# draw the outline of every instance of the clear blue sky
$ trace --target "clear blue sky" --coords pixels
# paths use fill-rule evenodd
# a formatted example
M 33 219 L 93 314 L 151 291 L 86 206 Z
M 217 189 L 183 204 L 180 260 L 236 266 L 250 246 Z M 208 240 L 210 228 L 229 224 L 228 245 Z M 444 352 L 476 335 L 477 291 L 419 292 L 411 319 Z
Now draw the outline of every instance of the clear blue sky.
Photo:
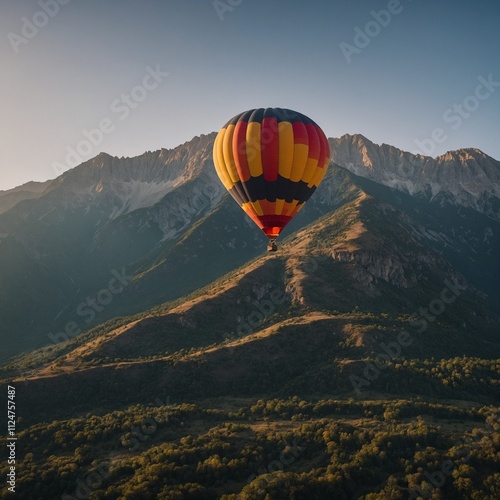
M 435 129 L 443 129 L 427 147 L 433 156 L 462 147 L 477 147 L 500 160 L 500 84 L 479 89 L 481 100 L 473 97 L 482 77 L 500 83 L 500 3 L 496 0 L 471 1 L 395 0 L 354 1 L 350 0 L 219 0 L 219 14 L 212 0 L 2 0 L 0 21 L 1 101 L 0 126 L 0 189 L 8 189 L 29 180 L 47 180 L 69 165 L 67 148 L 82 148 L 84 161 L 102 151 L 118 156 L 133 156 L 163 147 L 172 148 L 200 134 L 218 130 L 234 114 L 253 107 L 289 107 L 312 117 L 331 138 L 348 133 L 361 133 L 376 143 L 388 143 L 408 151 L 419 152 L 415 141 L 430 137 Z M 82 131 L 97 128 L 104 119 L 105 134 L 93 136 L 97 144 L 86 148 Z M 145 78 L 147 89 L 134 89 L 137 99 L 122 97 L 143 82 L 150 67 L 169 74 Z M 375 20 L 371 11 L 392 10 L 391 19 Z M 44 2 L 50 15 L 42 12 Z

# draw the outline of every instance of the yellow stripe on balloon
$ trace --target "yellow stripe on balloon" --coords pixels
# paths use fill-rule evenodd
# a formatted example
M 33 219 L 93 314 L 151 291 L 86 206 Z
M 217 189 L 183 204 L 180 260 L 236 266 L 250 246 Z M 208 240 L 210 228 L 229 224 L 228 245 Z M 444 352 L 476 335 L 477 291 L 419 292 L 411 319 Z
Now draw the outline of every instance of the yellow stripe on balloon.
M 234 183 L 231 180 L 226 168 L 222 149 L 224 134 L 225 136 L 225 129 L 221 129 L 216 137 L 214 145 L 213 153 L 214 159 L 214 163 L 217 173 L 223 184 L 226 189 L 229 190 L 232 188 Z
M 256 202 L 247 202 L 241 205 L 241 206 L 246 213 L 261 216 L 263 215 L 263 211 L 259 201 L 254 201 Z
M 233 152 L 232 144 L 235 125 L 231 124 L 226 128 L 222 143 L 222 151 L 224 159 L 225 164 L 230 178 L 233 184 L 240 180 L 239 177 L 234 159 Z
M 308 157 L 308 153 L 309 149 L 308 145 L 300 144 L 295 144 L 293 150 L 293 161 L 290 179 L 293 182 L 297 182 L 301 180 L 307 163 Z
M 326 167 L 320 168 L 318 167 L 315 172 L 312 179 L 309 183 L 308 186 L 309 188 L 314 187 L 318 187 L 326 173 L 327 169 Z
M 250 173 L 252 177 L 257 177 L 263 174 L 261 150 L 261 124 L 257 122 L 250 122 L 247 127 L 246 136 L 247 145 L 246 146 L 246 152 Z
M 278 126 L 279 150 L 279 175 L 287 179 L 290 179 L 293 163 L 294 142 L 293 125 L 289 122 L 279 122 Z
M 282 215 L 289 215 L 293 212 L 296 207 L 298 203 L 298 200 L 292 200 L 294 201 L 290 203 L 286 203 L 284 210 L 285 213 Z
M 254 202 L 250 202 L 255 212 L 258 216 L 263 216 L 264 214 L 261 206 L 258 200 Z
M 308 158 L 304 172 L 301 180 L 306 183 L 312 182 L 311 181 L 314 175 L 318 165 L 318 160 L 313 158 Z
M 305 203 L 303 203 L 298 206 L 294 215 L 296 215 L 305 205 Z
M 277 199 L 276 202 L 276 215 L 282 215 L 284 206 L 285 204 L 285 200 L 283 199 Z
M 250 202 L 249 202 L 242 204 L 241 207 L 247 214 L 254 214 L 254 211 L 252 206 Z

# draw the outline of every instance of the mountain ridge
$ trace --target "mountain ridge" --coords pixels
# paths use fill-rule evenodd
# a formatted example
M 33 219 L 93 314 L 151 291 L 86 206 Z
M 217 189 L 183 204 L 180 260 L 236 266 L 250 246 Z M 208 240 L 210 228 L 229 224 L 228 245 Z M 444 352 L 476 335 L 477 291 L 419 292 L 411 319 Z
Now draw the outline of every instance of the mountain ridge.
M 390 187 L 405 191 L 413 195 L 422 194 L 432 199 L 441 195 L 448 196 L 456 203 L 463 206 L 469 206 L 498 220 L 500 216 L 500 208 L 497 201 L 500 196 L 500 162 L 476 148 L 466 148 L 448 152 L 435 158 L 410 153 L 386 144 L 378 146 L 363 136 L 357 134 L 352 136 L 346 134 L 339 139 L 330 139 L 331 155 L 332 160 L 356 174 Z M 493 199 L 493 207 L 488 205 Z
M 433 179 L 421 186 L 413 182 L 410 178 L 422 173 L 422 168 L 436 167 L 451 162 L 459 162 L 464 168 L 468 166 L 467 161 L 476 161 L 481 160 L 493 165 L 494 175 L 481 180 L 488 180 L 493 184 L 493 188 L 489 190 L 477 183 L 473 184 L 478 190 L 476 194 L 485 193 L 500 197 L 500 162 L 476 148 L 463 148 L 448 151 L 441 155 L 434 157 L 411 153 L 385 143 L 379 145 L 374 143 L 361 134 L 345 134 L 339 138 L 328 138 L 332 151 L 331 160 L 358 175 L 372 179 L 389 186 L 415 194 L 430 188 L 433 196 L 442 191 L 447 192 L 451 190 L 439 189 Z M 212 142 L 216 133 L 197 136 L 172 149 L 161 149 L 132 157 L 119 157 L 103 152 L 55 178 L 42 183 L 30 182 L 14 188 L 0 192 L 0 214 L 15 205 L 2 204 L 2 200 L 17 193 L 17 203 L 23 200 L 22 193 L 26 192 L 27 200 L 37 194 L 41 194 L 49 187 L 53 188 L 77 177 L 78 181 L 84 180 L 81 171 L 92 169 L 100 162 L 100 169 L 107 173 L 109 178 L 123 173 L 123 168 L 118 171 L 112 165 L 118 163 L 132 167 L 139 162 L 142 168 L 146 167 L 145 172 L 150 168 L 152 159 L 158 160 L 164 156 L 167 160 L 182 159 L 185 150 L 205 146 L 205 141 Z M 390 177 L 381 160 L 398 156 L 402 161 L 396 165 L 397 172 L 392 171 Z M 164 190 L 160 189 L 157 197 L 153 194 L 152 205 L 161 199 L 161 194 L 167 194 L 168 186 L 164 186 Z M 90 182 L 93 188 L 104 180 L 100 178 Z M 458 193 L 456 189 L 452 193 L 457 197 Z M 374 175 L 373 171 L 378 171 L 380 175 Z M 355 153 L 360 150 L 361 155 Z
M 265 242 L 259 231 L 228 196 L 216 176 L 211 158 L 214 133 L 200 136 L 173 149 L 146 153 L 131 159 L 122 159 L 103 153 L 50 182 L 40 197 L 22 201 L 0 216 L 0 260 L 10 264 L 1 268 L 0 275 L 6 289 L 0 293 L 0 308 L 6 330 L 21 332 L 19 339 L 27 349 L 33 347 L 32 340 L 38 335 L 47 342 L 47 334 L 56 335 L 70 322 L 76 322 L 83 331 L 93 327 L 95 323 L 86 324 L 85 317 L 100 322 L 125 314 L 137 313 L 154 305 L 186 295 L 259 254 Z M 434 195 L 424 189 L 407 199 L 403 196 L 408 190 L 398 184 L 402 195 L 376 187 L 395 184 L 382 177 L 388 172 L 401 182 L 406 181 L 397 168 L 401 157 L 420 161 L 417 157 L 393 147 L 376 146 L 362 136 L 344 135 L 337 147 L 332 147 L 332 157 L 345 165 L 330 167 L 332 174 L 327 177 L 307 206 L 285 230 L 285 237 L 356 196 L 360 185 L 385 198 L 389 204 L 415 205 L 412 215 L 422 219 L 413 229 L 437 250 L 463 267 L 464 257 L 482 244 L 479 279 L 474 279 L 472 269 L 466 273 L 479 289 L 485 290 L 494 301 L 496 287 L 491 270 L 497 268 L 494 258 L 497 233 L 495 218 L 489 223 L 481 215 L 491 216 L 499 200 L 492 195 L 481 206 L 477 199 L 456 198 L 449 189 Z M 134 277 L 107 307 L 99 307 L 91 314 L 86 303 L 104 289 L 112 274 L 121 270 Z M 22 311 L 33 307 L 38 321 L 29 323 Z M 370 180 L 366 172 L 369 163 L 381 174 Z M 454 230 L 473 217 L 478 219 L 463 232 Z M 469 155 L 480 155 L 474 150 L 455 153 L 466 162 Z M 375 152 L 393 159 L 381 165 Z M 468 163 L 460 163 L 453 168 L 466 170 Z M 478 215 L 461 211 L 462 206 L 476 211 Z M 84 318 L 77 311 L 89 311 Z M 423 205 L 419 205 L 418 196 L 423 196 Z M 347 258 L 340 251 L 336 258 Z M 50 275 L 51 289 L 46 289 Z M 499 163 L 492 160 L 494 169 Z M 364 158 L 364 163 L 353 166 Z

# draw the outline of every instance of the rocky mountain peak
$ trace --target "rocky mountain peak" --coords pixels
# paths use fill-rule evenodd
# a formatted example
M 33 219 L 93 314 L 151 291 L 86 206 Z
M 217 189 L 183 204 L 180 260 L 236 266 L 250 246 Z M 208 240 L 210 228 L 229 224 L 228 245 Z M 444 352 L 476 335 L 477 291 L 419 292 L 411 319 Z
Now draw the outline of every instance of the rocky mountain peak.
M 466 148 L 448 152 L 436 158 L 413 154 L 386 144 L 378 145 L 359 134 L 353 135 L 347 134 L 337 139 L 330 139 L 331 157 L 334 162 L 355 174 L 393 188 L 413 194 L 423 194 L 432 198 L 442 194 L 458 204 L 476 209 L 498 219 L 500 215 L 493 208 L 497 203 L 490 198 L 500 198 L 500 162 L 492 158 L 477 148 Z
M 499 164 L 495 160 L 486 154 L 482 151 L 476 148 L 463 148 L 458 150 L 449 151 L 444 154 L 437 157 L 436 160 L 438 162 L 459 162 L 466 165 L 466 162 L 472 161 L 481 162 L 493 162 Z
M 66 172 L 53 181 L 51 197 L 67 206 L 87 206 L 90 202 L 99 205 L 101 210 L 112 219 L 137 209 L 150 207 L 156 204 L 170 192 L 203 174 L 205 170 L 205 164 L 211 159 L 214 134 L 198 136 L 174 149 L 162 149 L 155 151 L 148 151 L 136 157 L 116 157 L 103 152 Z

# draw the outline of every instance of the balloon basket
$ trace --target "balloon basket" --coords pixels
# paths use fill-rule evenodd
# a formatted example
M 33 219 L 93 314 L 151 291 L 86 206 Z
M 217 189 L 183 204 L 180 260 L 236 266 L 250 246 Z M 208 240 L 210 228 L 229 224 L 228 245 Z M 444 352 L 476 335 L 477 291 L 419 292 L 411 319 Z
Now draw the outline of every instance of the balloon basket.
M 276 241 L 276 237 L 272 239 L 271 238 L 267 248 L 268 253 L 269 252 L 277 252 L 278 248 L 278 247 L 275 241 Z

